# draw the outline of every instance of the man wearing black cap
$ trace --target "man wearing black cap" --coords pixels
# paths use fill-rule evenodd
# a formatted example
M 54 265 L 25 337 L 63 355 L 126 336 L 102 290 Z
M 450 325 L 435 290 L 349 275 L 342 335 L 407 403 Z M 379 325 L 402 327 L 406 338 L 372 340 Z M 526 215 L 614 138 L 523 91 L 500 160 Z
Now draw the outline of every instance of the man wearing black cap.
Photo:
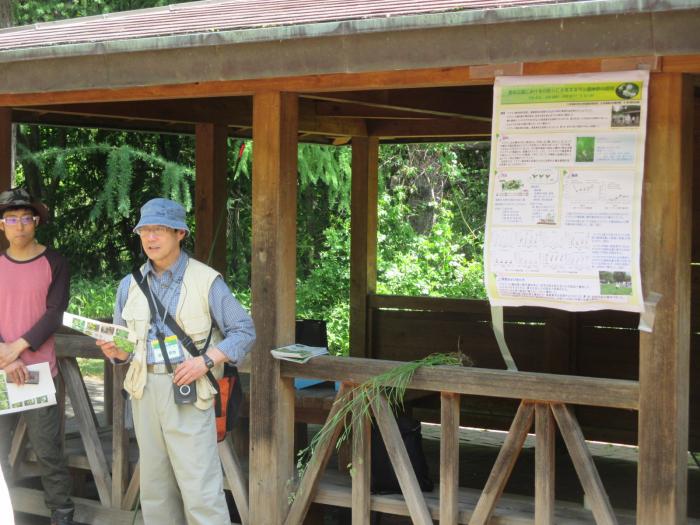
M 62 322 L 62 316 L 69 299 L 69 270 L 66 260 L 57 252 L 38 243 L 35 237 L 37 227 L 47 220 L 48 210 L 42 203 L 36 200 L 24 189 L 16 188 L 0 193 L 0 228 L 9 243 L 8 249 L 0 255 L 0 369 L 4 370 L 9 379 L 21 386 L 28 378 L 27 365 L 48 361 L 53 378 L 58 374 L 53 335 Z M 27 427 L 29 440 L 41 466 L 41 476 L 46 505 L 51 510 L 51 525 L 73 525 L 74 504 L 70 498 L 71 482 L 65 458 L 61 450 L 60 419 L 56 405 L 25 411 L 24 416 Z M 8 456 L 12 433 L 17 421 L 17 414 L 0 415 L 0 461 L 6 477 L 12 477 L 8 467 Z

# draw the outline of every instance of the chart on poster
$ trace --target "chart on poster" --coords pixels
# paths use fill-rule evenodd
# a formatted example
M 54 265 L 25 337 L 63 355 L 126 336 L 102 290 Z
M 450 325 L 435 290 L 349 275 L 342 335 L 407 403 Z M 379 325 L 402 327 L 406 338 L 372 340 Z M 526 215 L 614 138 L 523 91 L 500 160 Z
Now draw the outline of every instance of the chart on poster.
M 640 312 L 644 309 L 640 269 L 640 225 L 649 74 L 645 71 L 531 77 L 499 77 L 495 81 L 490 174 L 484 255 L 486 288 L 492 306 L 534 305 L 577 311 L 612 309 Z

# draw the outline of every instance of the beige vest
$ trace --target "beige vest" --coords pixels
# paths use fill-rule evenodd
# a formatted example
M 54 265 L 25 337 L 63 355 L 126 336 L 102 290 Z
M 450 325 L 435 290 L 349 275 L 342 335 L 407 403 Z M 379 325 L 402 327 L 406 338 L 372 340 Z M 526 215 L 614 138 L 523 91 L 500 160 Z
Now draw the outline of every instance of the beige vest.
M 212 322 L 208 300 L 210 288 L 218 274 L 215 270 L 194 259 L 189 257 L 185 271 L 175 316 L 177 322 L 195 343 L 200 350 L 206 341 Z M 141 399 L 147 379 L 147 343 L 148 333 L 151 323 L 150 312 L 147 299 L 134 279 L 132 278 L 125 305 L 122 311 L 122 316 L 128 327 L 136 333 L 138 338 L 135 347 L 134 355 L 124 381 L 124 389 L 135 399 Z M 195 406 L 203 410 L 212 406 L 216 392 L 206 375 L 196 381 L 197 395 Z M 221 332 L 214 325 L 210 346 L 214 346 L 223 339 Z M 223 373 L 223 363 L 211 369 L 215 378 L 219 379 Z M 185 359 L 192 359 L 191 354 L 184 349 Z

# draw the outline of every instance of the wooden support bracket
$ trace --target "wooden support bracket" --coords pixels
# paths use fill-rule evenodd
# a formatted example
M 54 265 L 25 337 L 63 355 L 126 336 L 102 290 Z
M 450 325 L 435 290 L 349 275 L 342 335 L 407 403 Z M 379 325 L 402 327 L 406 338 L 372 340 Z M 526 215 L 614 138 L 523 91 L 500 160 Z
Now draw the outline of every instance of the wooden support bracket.
M 104 452 L 100 441 L 95 423 L 94 415 L 76 359 L 72 358 L 61 358 L 59 362 L 60 368 L 73 409 L 75 413 L 84 446 L 102 505 L 106 507 L 111 507 L 112 480 Z
M 382 395 L 374 401 L 372 408 L 381 434 L 407 506 L 413 523 L 419 525 L 433 525 L 431 515 L 422 493 L 403 441 L 397 422 L 389 407 L 387 400 Z

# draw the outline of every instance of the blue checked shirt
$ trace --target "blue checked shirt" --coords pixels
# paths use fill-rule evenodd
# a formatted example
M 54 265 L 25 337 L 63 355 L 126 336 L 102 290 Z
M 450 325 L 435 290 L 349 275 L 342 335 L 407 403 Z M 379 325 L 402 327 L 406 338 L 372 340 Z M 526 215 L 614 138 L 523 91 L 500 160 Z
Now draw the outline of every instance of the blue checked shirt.
M 250 351 L 255 340 L 255 330 L 252 319 L 232 294 L 222 277 L 218 276 L 212 284 L 208 299 L 211 317 L 223 335 L 223 339 L 215 346 L 224 353 L 233 364 L 237 363 Z M 171 316 L 175 318 L 176 311 L 185 270 L 189 257 L 183 250 L 177 261 L 159 277 L 155 272 L 149 260 L 146 264 L 145 269 L 153 295 L 166 307 Z M 127 326 L 121 314 L 127 299 L 132 276 L 128 274 L 120 283 L 117 292 L 113 320 L 114 324 Z M 175 335 L 160 319 L 156 322 L 152 321 L 148 335 L 147 354 L 147 363 L 152 365 L 155 361 L 151 341 L 157 340 L 156 329 L 159 326 L 165 336 Z M 183 361 L 185 351 L 180 343 L 180 358 L 171 362 L 175 364 Z

